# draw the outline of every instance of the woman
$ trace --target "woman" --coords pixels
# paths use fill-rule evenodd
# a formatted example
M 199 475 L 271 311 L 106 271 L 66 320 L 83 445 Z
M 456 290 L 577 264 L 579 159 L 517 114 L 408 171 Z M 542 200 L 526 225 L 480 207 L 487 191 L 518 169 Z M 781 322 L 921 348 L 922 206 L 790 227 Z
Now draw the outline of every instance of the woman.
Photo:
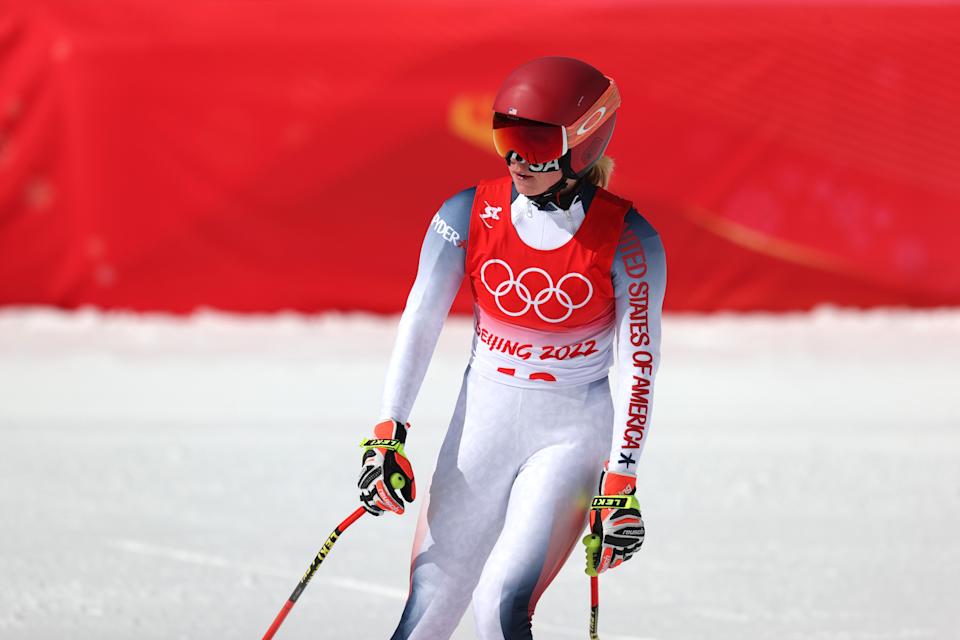
M 567 559 L 585 527 L 591 495 L 634 495 L 636 471 L 649 420 L 652 385 L 659 360 L 660 314 L 665 285 L 664 252 L 656 231 L 627 202 L 605 191 L 613 165 L 603 154 L 612 135 L 620 99 L 615 83 L 590 65 L 572 58 L 546 57 L 522 65 L 507 78 L 494 102 L 494 141 L 510 172 L 505 178 L 483 182 L 448 199 L 433 218 L 422 247 L 417 278 L 407 301 L 387 375 L 380 422 L 373 431 L 383 446 L 365 450 L 359 486 L 362 504 L 371 513 L 400 512 L 416 496 L 413 471 L 404 453 L 408 417 L 444 321 L 464 275 L 468 275 L 475 301 L 475 331 L 472 354 L 416 532 L 409 598 L 393 639 L 449 639 L 472 597 L 478 637 L 483 640 L 532 638 L 531 619 L 537 600 Z M 628 508 L 590 512 L 590 528 L 602 538 L 602 548 L 587 571 L 605 571 L 632 557 L 643 541 L 644 529 L 635 497 Z M 612 398 L 607 376 L 616 350 L 620 365 L 616 395 Z M 407 480 L 395 487 L 389 480 L 399 473 Z

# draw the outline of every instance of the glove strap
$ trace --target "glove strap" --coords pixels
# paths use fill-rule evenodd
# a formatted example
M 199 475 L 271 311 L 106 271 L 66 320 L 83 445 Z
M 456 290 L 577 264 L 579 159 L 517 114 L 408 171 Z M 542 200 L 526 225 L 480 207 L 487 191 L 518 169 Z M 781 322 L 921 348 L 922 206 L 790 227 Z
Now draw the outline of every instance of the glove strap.
M 640 505 L 635 495 L 600 495 L 593 498 L 590 509 L 633 509 L 640 510 Z
M 371 438 L 373 439 L 363 439 L 359 445 L 366 450 L 375 449 L 382 449 L 394 451 L 405 457 L 404 444 L 401 440 L 393 439 Z

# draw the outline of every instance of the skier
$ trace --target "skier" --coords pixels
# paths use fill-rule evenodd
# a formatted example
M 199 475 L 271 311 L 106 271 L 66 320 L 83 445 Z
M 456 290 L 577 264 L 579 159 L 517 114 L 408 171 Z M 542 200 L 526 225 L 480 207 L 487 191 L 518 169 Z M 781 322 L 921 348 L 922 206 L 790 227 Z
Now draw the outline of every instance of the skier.
M 432 219 L 421 249 L 418 272 L 399 325 L 399 333 L 388 367 L 379 423 L 373 432 L 385 445 L 365 450 L 359 483 L 361 502 L 369 513 L 403 512 L 416 495 L 414 475 L 403 448 L 410 425 L 406 423 L 449 308 L 466 274 L 475 300 L 475 334 L 457 405 L 440 451 L 428 498 L 422 505 L 414 542 L 409 596 L 393 639 L 439 640 L 451 637 L 472 597 L 478 639 L 532 639 L 531 621 L 536 603 L 582 536 L 592 495 L 634 495 L 637 467 L 648 430 L 654 377 L 659 363 L 660 316 L 665 287 L 665 259 L 658 233 L 628 202 L 606 191 L 613 164 L 604 154 L 612 135 L 620 99 L 616 83 L 591 66 L 574 58 L 544 57 L 519 66 L 504 82 L 494 102 L 493 133 L 496 150 L 507 162 L 509 175 L 463 191 L 447 200 Z M 590 511 L 589 527 L 603 542 L 593 568 L 600 573 L 629 559 L 643 543 L 644 528 L 635 498 L 628 509 Z M 607 376 L 617 351 L 620 375 L 613 398 Z M 387 480 L 398 472 L 407 479 L 400 489 Z

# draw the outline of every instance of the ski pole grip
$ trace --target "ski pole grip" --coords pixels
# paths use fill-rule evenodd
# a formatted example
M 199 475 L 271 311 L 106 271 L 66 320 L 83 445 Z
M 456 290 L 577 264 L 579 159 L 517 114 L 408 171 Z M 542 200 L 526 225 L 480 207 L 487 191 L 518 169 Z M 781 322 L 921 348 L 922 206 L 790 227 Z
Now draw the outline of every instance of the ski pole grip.
M 390 482 L 392 487 L 397 490 L 400 490 L 404 488 L 406 484 L 406 480 L 404 476 L 398 472 L 394 472 L 390 477 Z
M 581 542 L 585 545 L 586 561 L 586 566 L 585 573 L 593 578 L 597 576 L 596 567 L 598 563 L 597 558 L 600 549 L 602 545 L 601 537 L 595 534 L 591 534 L 584 537 Z

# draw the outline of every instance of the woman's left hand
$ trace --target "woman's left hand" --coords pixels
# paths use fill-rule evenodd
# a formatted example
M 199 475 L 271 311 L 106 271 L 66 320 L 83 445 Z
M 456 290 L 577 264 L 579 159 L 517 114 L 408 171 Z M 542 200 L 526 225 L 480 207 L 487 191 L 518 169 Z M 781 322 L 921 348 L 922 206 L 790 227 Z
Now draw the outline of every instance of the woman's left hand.
M 591 502 L 590 523 L 591 534 L 582 540 L 586 546 L 587 560 L 586 573 L 592 576 L 618 566 L 633 556 L 640 548 L 644 540 L 645 530 L 638 501 L 634 494 L 636 477 L 609 471 L 605 469 L 601 475 L 599 493 Z

